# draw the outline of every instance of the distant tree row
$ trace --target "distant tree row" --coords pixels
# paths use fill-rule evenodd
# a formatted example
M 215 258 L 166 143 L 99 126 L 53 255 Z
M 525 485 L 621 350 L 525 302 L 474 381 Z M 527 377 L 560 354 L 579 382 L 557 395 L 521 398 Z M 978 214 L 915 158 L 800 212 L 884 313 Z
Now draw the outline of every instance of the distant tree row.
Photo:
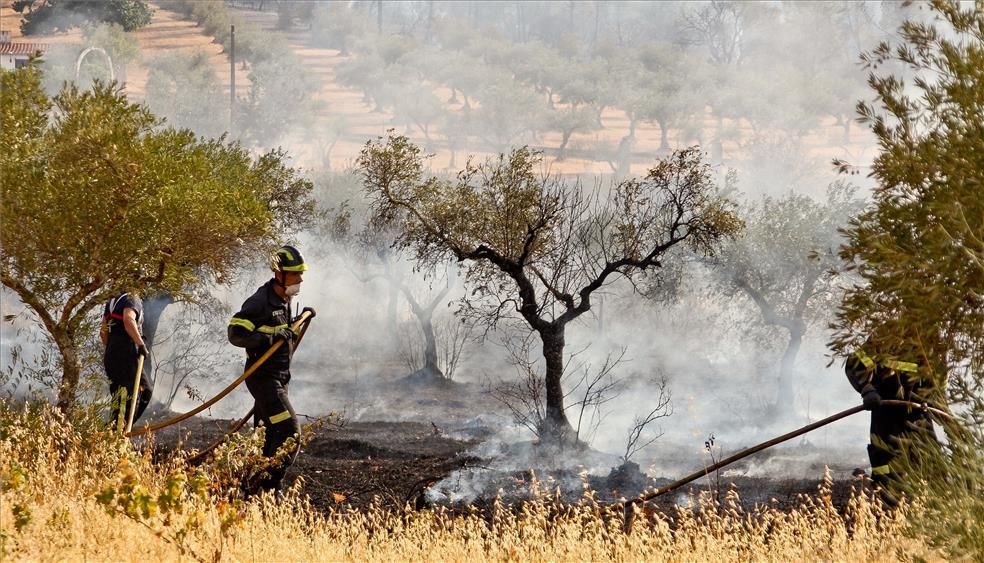
M 630 150 L 638 124 L 657 123 L 661 133 L 660 150 L 669 151 L 671 130 L 682 137 L 678 145 L 696 141 L 712 146 L 719 157 L 721 142 L 742 140 L 725 122 L 746 124 L 755 132 L 778 129 L 798 137 L 815 130 L 823 116 L 834 116 L 848 134 L 853 101 L 863 92 L 864 80 L 853 64 L 857 51 L 884 35 L 877 25 L 897 18 L 897 8 L 847 2 L 824 5 L 789 3 L 774 7 L 717 1 L 700 5 L 674 5 L 659 7 L 662 18 L 672 18 L 678 31 L 641 38 L 630 46 L 617 40 L 578 41 L 578 37 L 534 32 L 535 26 L 522 33 L 508 35 L 495 26 L 508 14 L 485 21 L 459 9 L 439 3 L 381 4 L 390 13 L 382 33 L 374 33 L 370 10 L 341 3 L 311 6 L 310 28 L 315 42 L 354 55 L 339 70 L 339 80 L 363 91 L 373 108 L 393 112 L 396 123 L 418 130 L 428 146 L 438 130 L 452 152 L 469 140 L 500 152 L 513 143 L 538 142 L 538 134 L 552 130 L 562 135 L 555 155 L 563 160 L 573 134 L 600 129 L 602 110 L 617 107 L 629 117 L 629 131 L 623 140 L 624 150 Z M 514 8 L 541 27 L 548 18 L 567 20 L 555 3 L 531 2 Z M 448 100 L 438 99 L 435 90 L 439 85 L 452 90 Z M 704 121 L 708 109 L 717 125 L 705 131 Z M 615 165 L 619 151 L 603 147 Z M 585 10 L 571 2 L 571 13 Z M 626 10 L 656 10 L 626 5 Z
M 235 25 L 235 57 L 249 83 L 248 95 L 238 99 L 233 123 L 231 123 L 228 93 L 205 52 L 177 52 L 164 54 L 149 62 L 150 70 L 147 92 L 150 107 L 176 125 L 191 128 L 202 134 L 215 135 L 228 131 L 235 137 L 258 147 L 272 147 L 283 141 L 284 136 L 311 121 L 319 106 L 313 95 L 318 91 L 319 84 L 279 34 L 263 32 L 253 24 L 245 22 L 234 16 L 223 2 L 198 2 L 191 0 L 168 0 L 160 3 L 161 7 L 176 11 L 197 23 L 228 52 L 232 43 L 231 26 Z

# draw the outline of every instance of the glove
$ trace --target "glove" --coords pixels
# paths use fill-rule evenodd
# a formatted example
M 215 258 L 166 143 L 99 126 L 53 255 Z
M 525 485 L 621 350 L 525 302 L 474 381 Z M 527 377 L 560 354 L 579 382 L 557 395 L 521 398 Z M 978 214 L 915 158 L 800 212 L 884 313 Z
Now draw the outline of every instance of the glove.
M 868 385 L 865 388 L 862 394 L 863 405 L 865 409 L 870 411 L 880 406 L 882 400 L 879 394 L 872 386 Z
M 285 327 L 278 330 L 273 336 L 273 342 L 280 340 L 285 341 L 289 346 L 296 337 L 296 335 L 289 327 Z
M 288 326 L 280 329 L 275 333 L 271 335 L 270 347 L 280 341 L 284 342 L 283 348 L 287 349 L 290 356 L 294 355 L 293 354 L 294 340 L 297 336 Z
M 305 312 L 310 312 L 310 318 L 309 320 L 314 318 L 316 315 L 315 309 L 311 307 L 304 307 L 302 310 L 302 314 Z
M 149 356 L 149 351 L 145 344 L 142 344 L 137 347 L 138 356 L 142 356 L 145 357 Z

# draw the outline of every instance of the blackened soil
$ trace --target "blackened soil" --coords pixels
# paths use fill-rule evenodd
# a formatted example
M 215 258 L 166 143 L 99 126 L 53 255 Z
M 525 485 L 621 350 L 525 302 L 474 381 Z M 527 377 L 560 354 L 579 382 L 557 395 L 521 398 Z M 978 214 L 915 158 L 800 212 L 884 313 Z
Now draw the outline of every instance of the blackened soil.
M 480 461 L 464 453 L 477 442 L 457 440 L 444 435 L 434 425 L 416 422 L 352 422 L 338 428 L 323 430 L 309 442 L 288 474 L 288 478 L 301 478 L 302 490 L 310 496 L 313 506 L 324 508 L 344 504 L 362 507 L 368 505 L 375 498 L 381 505 L 400 507 L 414 500 L 421 489 L 431 482 L 444 478 L 454 470 Z
M 374 501 L 386 507 L 425 506 L 424 489 L 461 468 L 482 467 L 485 461 L 467 454 L 479 441 L 451 438 L 431 423 L 377 421 L 322 425 L 302 451 L 288 474 L 288 481 L 298 480 L 301 491 L 309 496 L 314 507 L 325 510 L 340 506 L 365 507 Z M 653 500 L 649 504 L 653 509 L 671 515 L 675 508 L 692 506 L 702 494 L 723 501 L 728 490 L 733 487 L 738 493 L 741 505 L 746 511 L 762 505 L 788 510 L 800 504 L 803 496 L 816 496 L 822 479 L 792 479 L 711 475 Z M 156 437 L 156 450 L 163 453 L 178 447 L 185 449 L 201 449 L 222 435 L 234 421 L 193 418 L 177 427 L 161 431 Z M 630 479 L 632 486 L 627 486 L 626 476 L 615 470 L 607 476 L 591 476 L 587 484 L 599 493 L 596 497 L 606 503 L 635 496 L 645 489 L 651 490 L 670 483 L 670 479 Z M 530 496 L 523 494 L 528 476 L 520 473 L 501 474 L 493 491 L 504 491 L 505 500 L 519 501 Z M 846 507 L 853 487 L 861 486 L 861 480 L 839 479 L 832 483 L 829 500 L 839 509 Z M 491 505 L 493 498 L 478 498 L 472 502 L 478 508 Z M 564 499 L 575 503 L 580 495 L 576 492 Z M 550 475 L 540 474 L 539 479 L 551 479 Z M 515 484 L 512 491 L 502 483 Z
M 531 476 L 522 471 L 493 471 L 490 462 L 468 454 L 497 430 L 475 415 L 488 412 L 489 399 L 478 390 L 452 382 L 421 382 L 422 374 L 412 374 L 382 388 L 362 389 L 349 382 L 347 388 L 338 382 L 322 396 L 358 396 L 375 400 L 370 410 L 381 418 L 422 413 L 418 418 L 404 421 L 333 421 L 315 427 L 313 436 L 300 453 L 287 478 L 311 498 L 312 506 L 325 510 L 340 507 L 364 508 L 374 501 L 388 507 L 425 506 L 434 495 L 422 494 L 427 487 L 466 467 L 485 472 L 486 492 L 470 501 L 473 508 L 489 507 L 500 490 L 506 503 L 528 499 Z M 794 447 L 767 450 L 730 467 L 730 474 L 713 474 L 655 499 L 649 504 L 658 510 L 670 514 L 676 506 L 688 506 L 703 493 L 722 500 L 732 483 L 746 511 L 763 504 L 785 510 L 800 504 L 802 495 L 815 496 L 830 455 L 804 444 Z M 220 438 L 235 421 L 196 417 L 159 431 L 149 441 L 157 454 L 165 456 L 177 449 L 200 451 Z M 617 471 L 586 477 L 584 485 L 597 492 L 595 498 L 607 504 L 670 483 L 670 479 L 648 479 L 636 467 L 630 471 Z M 792 458 L 809 465 L 808 475 L 816 475 L 815 479 L 787 479 L 780 473 L 750 477 L 755 465 L 774 458 L 776 462 Z M 577 502 L 584 493 L 577 469 L 571 468 L 552 475 L 537 471 L 537 480 L 568 484 L 563 502 Z M 853 487 L 861 483 L 849 477 L 850 468 L 838 467 L 829 500 L 838 508 L 846 507 Z M 669 475 L 673 480 L 699 467 L 701 460 L 671 450 L 660 453 L 666 458 L 679 457 L 680 475 Z M 151 413 L 155 420 L 168 418 L 175 413 Z M 311 421 L 302 417 L 302 424 Z
M 465 454 L 477 441 L 456 439 L 446 436 L 436 425 L 420 422 L 344 422 L 322 424 L 299 454 L 287 477 L 288 482 L 300 481 L 301 491 L 309 496 L 314 507 L 323 509 L 343 505 L 366 507 L 374 500 L 385 506 L 401 507 L 408 501 L 412 502 L 429 483 L 442 479 L 455 470 L 480 460 Z M 161 430 L 154 438 L 154 449 L 158 456 L 165 456 L 178 448 L 191 451 L 201 450 L 222 436 L 235 421 L 193 418 L 178 425 Z

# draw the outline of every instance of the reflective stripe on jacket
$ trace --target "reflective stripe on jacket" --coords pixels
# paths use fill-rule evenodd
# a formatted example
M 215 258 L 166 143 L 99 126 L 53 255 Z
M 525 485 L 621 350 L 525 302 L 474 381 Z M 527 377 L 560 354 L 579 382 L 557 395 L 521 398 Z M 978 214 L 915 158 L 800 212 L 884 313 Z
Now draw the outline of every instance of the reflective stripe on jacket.
M 273 336 L 281 329 L 289 326 L 289 301 L 282 300 L 276 293 L 273 286 L 276 281 L 272 279 L 261 287 L 243 303 L 241 310 L 234 315 L 228 324 L 228 336 L 230 343 L 247 351 L 247 367 L 263 355 L 274 342 Z M 253 377 L 274 377 L 286 383 L 290 378 L 290 346 L 281 346 L 257 371 Z

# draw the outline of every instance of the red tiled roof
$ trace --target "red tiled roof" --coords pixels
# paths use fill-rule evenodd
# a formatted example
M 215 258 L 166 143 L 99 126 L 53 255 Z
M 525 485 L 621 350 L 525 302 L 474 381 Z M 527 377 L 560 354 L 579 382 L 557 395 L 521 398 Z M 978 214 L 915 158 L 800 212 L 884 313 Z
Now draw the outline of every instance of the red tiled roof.
M 48 50 L 48 45 L 39 43 L 14 43 L 0 43 L 0 54 L 31 55 L 38 51 L 44 52 Z

